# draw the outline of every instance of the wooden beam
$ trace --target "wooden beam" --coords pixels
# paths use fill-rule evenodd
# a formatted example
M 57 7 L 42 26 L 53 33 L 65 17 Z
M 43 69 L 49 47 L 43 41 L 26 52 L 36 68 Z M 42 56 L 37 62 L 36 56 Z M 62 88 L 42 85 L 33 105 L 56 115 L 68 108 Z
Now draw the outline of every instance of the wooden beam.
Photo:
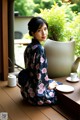
M 3 57 L 2 55 L 3 59 L 3 80 L 7 80 L 8 72 L 8 0 L 2 0 L 2 47 Z

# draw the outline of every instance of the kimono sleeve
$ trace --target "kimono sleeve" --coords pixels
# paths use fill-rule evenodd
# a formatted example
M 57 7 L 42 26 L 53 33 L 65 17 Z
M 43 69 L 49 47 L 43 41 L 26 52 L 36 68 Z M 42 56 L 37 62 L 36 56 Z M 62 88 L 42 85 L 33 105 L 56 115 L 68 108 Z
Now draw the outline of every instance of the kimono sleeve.
M 36 72 L 38 83 L 38 84 L 42 84 L 46 86 L 46 88 L 49 84 L 49 83 L 53 81 L 54 80 L 49 79 L 47 71 L 47 60 L 44 48 L 40 47 L 38 47 L 36 51 L 35 65 Z

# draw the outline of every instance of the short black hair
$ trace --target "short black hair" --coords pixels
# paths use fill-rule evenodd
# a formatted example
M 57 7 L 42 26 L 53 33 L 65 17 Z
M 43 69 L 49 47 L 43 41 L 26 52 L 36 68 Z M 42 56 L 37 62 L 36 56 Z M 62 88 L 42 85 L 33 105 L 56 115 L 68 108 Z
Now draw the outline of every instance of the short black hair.
M 29 35 L 32 36 L 32 32 L 35 33 L 41 25 L 42 27 L 44 23 L 45 25 L 46 23 L 47 29 L 48 27 L 48 23 L 46 22 L 47 21 L 40 17 L 34 17 L 29 21 L 28 25 Z

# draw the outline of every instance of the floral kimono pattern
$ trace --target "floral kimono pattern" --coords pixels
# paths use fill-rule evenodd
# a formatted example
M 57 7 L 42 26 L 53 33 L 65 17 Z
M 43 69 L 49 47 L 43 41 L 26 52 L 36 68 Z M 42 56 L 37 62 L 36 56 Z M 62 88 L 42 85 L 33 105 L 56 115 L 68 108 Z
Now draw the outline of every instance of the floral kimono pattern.
M 21 93 L 28 102 L 35 105 L 39 105 L 54 104 L 56 103 L 57 99 L 55 90 L 52 90 L 48 89 L 49 83 L 50 83 L 54 80 L 48 78 L 47 67 L 47 62 L 45 50 L 43 46 L 36 40 L 32 39 L 32 43 L 29 44 L 26 49 L 25 52 L 24 56 L 25 64 L 27 68 L 26 68 L 28 72 L 26 72 L 27 78 L 25 86 L 21 88 Z

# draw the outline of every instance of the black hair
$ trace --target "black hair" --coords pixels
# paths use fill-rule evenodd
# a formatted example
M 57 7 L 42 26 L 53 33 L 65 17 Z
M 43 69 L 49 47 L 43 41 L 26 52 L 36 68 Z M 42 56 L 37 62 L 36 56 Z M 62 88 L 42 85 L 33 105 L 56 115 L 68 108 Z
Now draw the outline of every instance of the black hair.
M 35 33 L 38 29 L 40 27 L 44 25 L 42 24 L 46 24 L 46 25 L 48 29 L 48 23 L 46 22 L 47 21 L 40 17 L 34 17 L 29 21 L 28 25 L 29 35 L 32 36 L 32 32 Z

